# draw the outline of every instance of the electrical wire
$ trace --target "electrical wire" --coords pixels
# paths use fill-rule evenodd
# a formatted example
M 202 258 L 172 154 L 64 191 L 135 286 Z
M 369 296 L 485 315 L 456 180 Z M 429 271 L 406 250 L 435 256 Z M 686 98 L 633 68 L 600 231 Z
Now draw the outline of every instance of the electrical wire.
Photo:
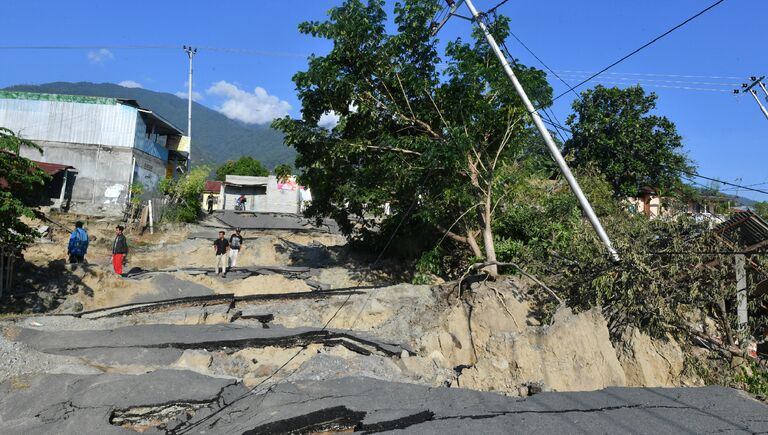
M 643 83 L 647 82 L 658 83 L 670 83 L 674 84 L 697 85 L 725 86 L 728 87 L 740 86 L 742 84 L 734 83 L 703 82 L 686 80 L 676 80 L 654 79 L 650 79 L 634 77 L 615 76 L 605 77 L 608 80 L 614 80 L 629 81 Z M 575 80 L 580 79 L 580 77 L 571 74 L 565 73 L 564 76 L 571 78 Z
M 734 92 L 729 89 L 706 88 L 694 86 L 680 86 L 666 85 L 646 83 L 633 83 L 646 87 L 650 87 L 672 89 L 687 90 L 694 91 L 717 92 L 722 92 L 731 94 Z M 596 80 L 590 80 L 581 83 L 598 83 L 623 86 L 627 86 L 633 84 L 629 82 L 612 81 Z M 560 94 L 561 97 L 564 94 Z
M 631 75 L 638 76 L 661 77 L 684 78 L 718 79 L 741 80 L 745 77 L 731 76 L 718 76 L 696 75 L 667 74 L 655 73 L 643 73 L 621 72 L 613 72 L 608 71 L 601 73 L 605 75 Z M 574 73 L 584 75 L 596 74 L 597 73 L 592 71 L 572 70 L 558 70 L 559 73 L 568 74 Z
M 179 50 L 183 46 L 173 45 L 0 45 L 0 50 L 94 50 L 98 49 L 117 50 Z M 304 53 L 276 51 L 264 51 L 245 48 L 230 47 L 198 46 L 198 50 L 213 52 L 219 52 L 248 55 L 267 57 L 279 57 L 306 58 L 308 55 Z
M 726 0 L 718 0 L 702 10 L 673 27 L 636 49 L 593 74 L 587 79 L 582 81 L 554 98 L 553 101 L 557 100 L 568 93 L 581 86 L 589 82 L 596 77 L 600 75 L 646 48 L 680 28 L 724 2 Z

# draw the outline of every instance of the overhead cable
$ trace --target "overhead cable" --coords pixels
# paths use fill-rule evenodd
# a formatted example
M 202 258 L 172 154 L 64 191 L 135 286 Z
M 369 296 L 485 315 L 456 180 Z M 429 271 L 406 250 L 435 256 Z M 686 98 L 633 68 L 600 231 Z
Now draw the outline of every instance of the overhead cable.
M 588 78 L 584 80 L 555 97 L 553 101 L 558 99 L 577 88 L 589 82 L 596 77 L 629 58 L 651 45 L 707 12 L 725 1 L 726 0 L 717 0 L 717 1 L 680 23 L 636 49 L 614 62 L 593 74 Z

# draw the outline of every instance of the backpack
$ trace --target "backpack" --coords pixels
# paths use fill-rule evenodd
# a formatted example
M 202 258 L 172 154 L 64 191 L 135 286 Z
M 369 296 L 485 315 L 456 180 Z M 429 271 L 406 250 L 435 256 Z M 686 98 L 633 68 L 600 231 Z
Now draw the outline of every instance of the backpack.
M 76 233 L 74 245 L 74 250 L 78 255 L 82 255 L 86 253 L 89 243 L 87 235 L 84 230 L 78 228 L 75 232 Z

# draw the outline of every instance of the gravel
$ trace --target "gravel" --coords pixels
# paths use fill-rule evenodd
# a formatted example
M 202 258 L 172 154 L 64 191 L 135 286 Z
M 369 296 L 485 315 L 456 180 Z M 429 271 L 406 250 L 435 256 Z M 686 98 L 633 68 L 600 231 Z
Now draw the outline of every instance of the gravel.
M 8 323 L 0 323 L 0 383 L 20 375 L 36 373 L 61 373 L 84 374 L 99 374 L 100 370 L 84 365 L 78 358 L 46 354 L 32 349 L 21 343 L 15 342 L 6 338 Z

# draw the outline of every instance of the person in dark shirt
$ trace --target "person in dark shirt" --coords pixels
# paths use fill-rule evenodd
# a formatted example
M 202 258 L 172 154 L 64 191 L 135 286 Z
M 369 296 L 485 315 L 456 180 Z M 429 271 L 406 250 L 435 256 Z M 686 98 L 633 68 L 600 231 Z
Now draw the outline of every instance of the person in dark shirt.
M 219 275 L 219 266 L 221 265 L 223 276 L 226 276 L 227 260 L 227 250 L 229 246 L 229 242 L 225 238 L 225 231 L 219 231 L 219 235 L 217 239 L 213 242 L 216 258 L 216 274 Z
M 123 235 L 124 227 L 119 225 L 115 228 L 116 235 L 112 250 L 112 257 L 114 270 L 118 275 L 122 275 L 122 270 L 128 251 L 128 247 L 126 237 Z
M 243 239 L 240 228 L 237 228 L 234 234 L 232 234 L 229 240 L 230 252 L 229 250 L 230 270 L 234 268 L 236 265 L 239 252 L 243 247 Z

